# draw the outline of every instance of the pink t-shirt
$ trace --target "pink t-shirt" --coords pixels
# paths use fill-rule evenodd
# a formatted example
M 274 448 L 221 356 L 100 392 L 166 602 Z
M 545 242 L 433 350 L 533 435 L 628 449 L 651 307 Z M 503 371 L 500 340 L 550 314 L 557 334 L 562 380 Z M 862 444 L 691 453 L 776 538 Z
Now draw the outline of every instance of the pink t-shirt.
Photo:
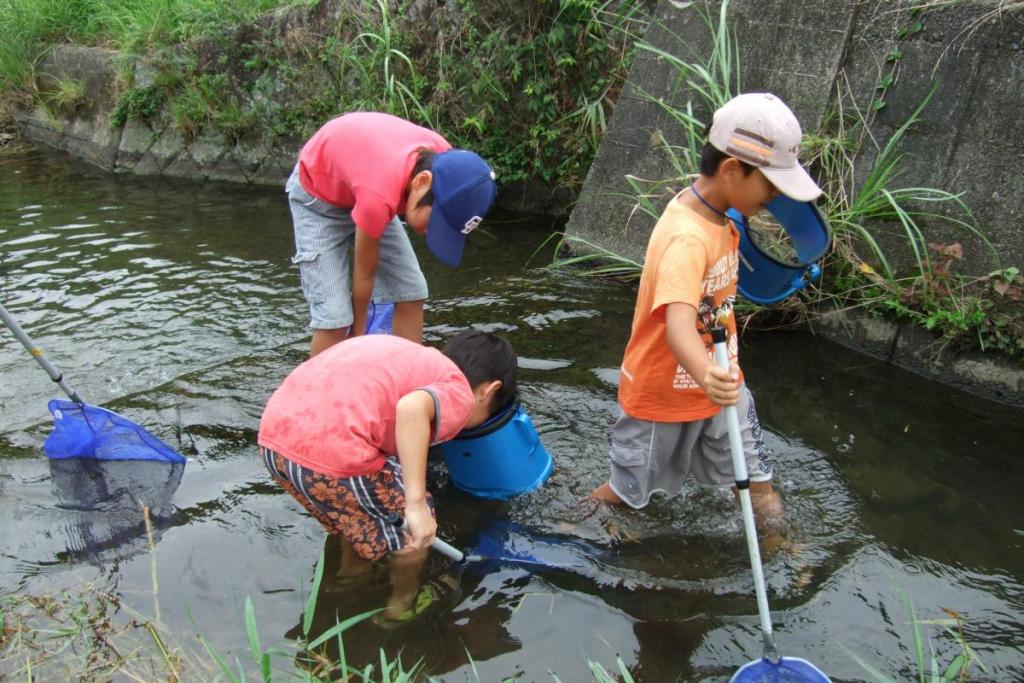
M 362 476 L 376 472 L 383 466 L 387 454 L 396 454 L 396 407 L 399 399 L 417 389 L 424 389 L 434 397 L 435 419 L 431 431 L 431 445 L 450 440 L 462 430 L 471 414 L 475 402 L 471 387 L 459 368 L 438 350 L 390 335 L 370 335 L 356 337 L 337 344 L 313 357 L 292 371 L 267 402 L 260 424 L 258 443 L 309 469 L 335 477 Z
M 379 238 L 390 220 L 403 210 L 410 176 L 421 148 L 442 152 L 451 148 L 450 144 L 435 132 L 389 114 L 369 112 L 358 112 L 344 115 L 327 122 L 306 142 L 299 155 L 299 178 L 303 188 L 312 195 L 337 206 L 352 209 L 352 217 L 358 229 L 375 238 Z

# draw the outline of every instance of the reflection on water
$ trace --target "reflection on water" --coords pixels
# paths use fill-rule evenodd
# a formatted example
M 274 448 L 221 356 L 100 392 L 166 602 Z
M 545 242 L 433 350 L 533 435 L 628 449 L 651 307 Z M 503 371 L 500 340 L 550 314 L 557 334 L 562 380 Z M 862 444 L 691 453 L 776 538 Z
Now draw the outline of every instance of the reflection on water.
M 126 461 L 99 461 L 91 459 L 76 459 L 60 460 L 49 459 L 50 479 L 53 486 L 54 516 L 59 519 L 68 542 L 65 555 L 58 555 L 57 559 L 63 562 L 87 561 L 99 564 L 136 554 L 148 543 L 143 512 L 147 508 L 155 542 L 161 530 L 173 524 L 173 497 L 181 480 L 185 464 Z
M 194 632 L 188 610 L 222 652 L 247 660 L 241 605 L 252 595 L 264 645 L 287 644 L 300 634 L 304 599 L 321 549 L 329 560 L 312 629 L 319 633 L 341 618 L 381 606 L 389 590 L 386 571 L 356 583 L 337 579 L 338 548 L 269 481 L 254 451 L 255 434 L 263 403 L 287 372 L 305 358 L 308 340 L 283 191 L 110 176 L 50 154 L 32 153 L 0 159 L 0 282 L 3 300 L 87 400 L 113 408 L 191 458 L 183 471 L 149 463 L 51 463 L 40 456 L 54 387 L 9 335 L 0 337 L 0 584 L 11 590 L 42 591 L 92 580 L 140 610 L 151 604 L 150 557 L 140 510 L 143 503 L 153 508 L 162 619 L 181 634 Z M 758 624 L 741 528 L 730 492 L 692 487 L 677 499 L 656 498 L 644 511 L 603 509 L 585 499 L 607 477 L 607 437 L 616 412 L 615 382 L 632 315 L 633 289 L 554 274 L 525 265 L 551 227 L 515 218 L 496 221 L 473 235 L 463 267 L 453 271 L 422 257 L 433 293 L 426 315 L 428 341 L 437 342 L 470 325 L 505 333 L 521 355 L 521 395 L 557 468 L 543 489 L 503 504 L 473 499 L 447 485 L 442 467 L 435 470 L 440 535 L 464 548 L 478 547 L 480 530 L 496 529 L 503 545 L 556 566 L 530 567 L 512 562 L 483 562 L 459 568 L 432 556 L 424 578 L 457 577 L 459 589 L 440 596 L 437 607 L 407 626 L 385 630 L 367 621 L 345 635 L 349 662 L 372 662 L 382 644 L 446 681 L 501 678 L 585 680 L 588 657 L 611 668 L 618 654 L 639 681 L 720 680 L 759 654 Z M 769 596 L 782 652 L 810 659 L 842 681 L 867 678 L 840 644 L 901 679 L 914 655 L 898 589 L 910 594 L 922 618 L 941 618 L 940 606 L 958 610 L 992 680 L 1024 679 L 1024 505 L 1015 487 L 1021 476 L 1022 413 L 948 391 L 805 334 L 746 335 L 741 355 L 774 456 L 792 530 L 788 542 L 764 554 Z M 949 662 L 950 642 L 935 631 L 938 653 Z

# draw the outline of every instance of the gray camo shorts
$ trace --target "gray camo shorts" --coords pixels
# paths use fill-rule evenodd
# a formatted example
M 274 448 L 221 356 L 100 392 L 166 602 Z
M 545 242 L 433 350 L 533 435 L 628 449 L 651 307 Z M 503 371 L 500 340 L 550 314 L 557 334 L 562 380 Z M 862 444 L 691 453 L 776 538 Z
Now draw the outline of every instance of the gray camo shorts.
M 637 419 L 621 413 L 613 429 L 611 452 L 611 468 L 610 485 L 613 491 L 631 507 L 640 508 L 646 506 L 652 494 L 659 491 L 671 495 L 678 493 L 691 473 L 699 483 L 719 486 L 735 484 L 729 440 L 723 411 L 712 417 L 691 422 L 655 422 Z M 771 481 L 773 467 L 769 452 L 765 446 L 752 395 L 744 384 L 737 407 L 744 452 L 750 482 Z
M 296 168 L 285 185 L 293 221 L 296 251 L 291 261 L 299 266 L 303 293 L 309 306 L 312 329 L 346 329 L 353 321 L 351 290 L 350 250 L 353 246 L 356 228 L 349 208 L 343 208 L 317 198 L 307 192 L 300 184 Z M 428 296 L 427 284 L 407 233 L 401 221 L 396 216 L 387 226 L 380 240 L 379 261 L 372 299 L 375 304 L 425 300 Z

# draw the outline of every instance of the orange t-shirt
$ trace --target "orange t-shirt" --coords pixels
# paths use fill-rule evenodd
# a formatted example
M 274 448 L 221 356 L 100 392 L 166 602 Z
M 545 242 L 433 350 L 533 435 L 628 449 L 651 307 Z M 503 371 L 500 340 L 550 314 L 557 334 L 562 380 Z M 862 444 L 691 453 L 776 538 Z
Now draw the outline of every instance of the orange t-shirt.
M 634 418 L 662 422 L 689 422 L 715 415 L 720 408 L 710 402 L 702 388 L 677 361 L 668 345 L 665 312 L 670 303 L 687 303 L 697 310 L 697 330 L 702 336 L 713 360 L 710 329 L 717 325 L 725 325 L 729 332 L 729 356 L 736 362 L 737 348 L 733 311 L 738 277 L 738 254 L 739 234 L 731 222 L 727 226 L 715 225 L 679 201 L 678 194 L 668 205 L 654 228 L 648 245 L 637 297 L 630 340 L 624 353 L 618 397 L 623 411 Z

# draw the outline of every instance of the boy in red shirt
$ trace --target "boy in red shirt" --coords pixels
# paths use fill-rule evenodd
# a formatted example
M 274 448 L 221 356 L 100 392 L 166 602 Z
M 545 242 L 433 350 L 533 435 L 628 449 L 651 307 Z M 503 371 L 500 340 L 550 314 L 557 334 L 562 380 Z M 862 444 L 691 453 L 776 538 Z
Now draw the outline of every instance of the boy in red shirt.
M 423 305 L 429 290 L 399 215 L 414 232 L 426 235 L 427 248 L 450 267 L 459 265 L 466 236 L 477 227 L 492 205 L 496 192 L 495 175 L 488 165 L 472 151 L 456 150 L 439 134 L 387 113 L 360 112 L 347 114 L 327 122 L 302 148 L 295 170 L 286 185 L 294 225 L 296 252 L 292 261 L 300 266 L 303 293 L 310 307 L 312 333 L 311 356 L 348 337 L 364 334 L 369 303 L 395 302 L 392 333 L 420 343 L 422 335 Z M 355 248 L 351 268 L 348 249 Z
M 619 389 L 620 416 L 612 432 L 610 480 L 593 491 L 592 499 L 644 508 L 654 491 L 676 494 L 691 473 L 702 484 L 729 485 L 734 483 L 729 442 L 722 406 L 737 405 L 754 509 L 760 525 L 782 520 L 782 501 L 771 486 L 772 464 L 763 442 L 753 400 L 740 372 L 733 305 L 737 288 L 739 233 L 725 213 L 731 206 L 747 217 L 759 213 L 779 192 L 799 201 L 813 201 L 822 192 L 797 161 L 802 133 L 797 119 L 782 101 L 768 93 L 738 95 L 715 112 L 701 156 L 700 175 L 692 185 L 670 201 L 654 229 L 647 248 L 629 341 L 623 359 Z M 716 366 L 709 331 L 716 326 L 727 326 L 732 367 L 729 372 Z
M 508 341 L 489 333 L 472 330 L 455 335 L 441 351 L 391 335 L 358 336 L 333 346 L 297 367 L 268 400 L 260 424 L 258 441 L 264 462 L 274 479 L 306 508 L 331 533 L 342 537 L 341 575 L 349 576 L 369 571 L 371 562 L 390 554 L 393 591 L 382 617 L 387 621 L 406 617 L 416 595 L 420 568 L 436 532 L 432 500 L 425 486 L 428 447 L 451 439 L 464 429 L 477 426 L 514 396 L 516 389 L 516 355 Z M 401 516 L 408 525 L 406 533 L 394 521 Z

